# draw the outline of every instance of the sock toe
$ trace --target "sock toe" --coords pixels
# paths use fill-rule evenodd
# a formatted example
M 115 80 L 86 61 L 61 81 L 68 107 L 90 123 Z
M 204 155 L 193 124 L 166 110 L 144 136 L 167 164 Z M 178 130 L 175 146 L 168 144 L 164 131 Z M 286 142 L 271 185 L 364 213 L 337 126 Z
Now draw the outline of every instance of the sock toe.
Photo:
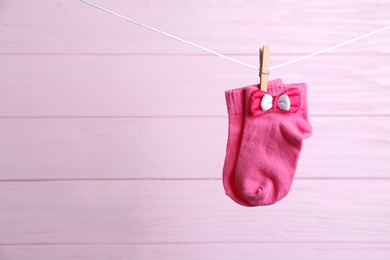
M 253 206 L 262 206 L 274 204 L 276 202 L 277 192 L 276 188 L 273 182 L 270 178 L 264 176 L 259 180 L 254 180 L 246 179 L 242 187 L 244 187 L 242 191 L 243 196 L 248 203 Z

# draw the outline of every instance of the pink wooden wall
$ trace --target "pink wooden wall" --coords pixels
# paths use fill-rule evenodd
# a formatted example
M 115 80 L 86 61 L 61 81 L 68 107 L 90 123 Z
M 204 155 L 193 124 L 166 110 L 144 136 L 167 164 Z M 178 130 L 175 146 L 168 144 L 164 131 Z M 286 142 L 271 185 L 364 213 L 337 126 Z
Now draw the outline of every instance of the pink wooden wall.
M 271 78 L 281 78 L 286 82 L 308 82 L 310 114 L 314 135 L 305 142 L 292 190 L 284 200 L 270 207 L 246 208 L 237 205 L 224 195 L 221 178 L 227 133 L 227 116 L 224 95 L 225 90 L 256 83 L 258 79 L 256 71 L 219 58 L 123 21 L 74 0 L 0 0 L 0 260 L 75 259 L 80 260 L 119 259 L 358 259 L 390 260 L 390 30 L 306 61 L 271 71 Z M 390 24 L 388 0 L 328 1 L 283 0 L 279 1 L 229 0 L 176 1 L 140 0 L 124 1 L 94 0 L 99 4 L 188 40 L 255 65 L 258 59 L 258 46 L 267 43 L 271 45 L 271 66 L 319 50 Z

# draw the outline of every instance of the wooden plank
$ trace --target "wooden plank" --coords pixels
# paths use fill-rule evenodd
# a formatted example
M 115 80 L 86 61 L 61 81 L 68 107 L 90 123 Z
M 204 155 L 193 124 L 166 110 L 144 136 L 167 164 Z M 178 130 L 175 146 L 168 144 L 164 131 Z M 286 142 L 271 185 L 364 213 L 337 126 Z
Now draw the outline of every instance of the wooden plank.
M 145 244 L 178 243 L 182 244 L 217 243 L 350 243 L 390 243 L 390 228 L 388 216 L 390 212 L 390 180 L 296 180 L 288 197 L 273 206 L 268 207 L 246 208 L 238 205 L 225 196 L 220 181 L 209 181 L 120 181 L 56 182 L 0 182 L 0 244 L 108 244 Z
M 6 119 L 0 120 L 0 180 L 45 179 L 72 179 L 155 178 L 161 179 L 178 178 L 220 178 L 225 154 L 228 124 L 226 118 L 125 118 L 119 119 Z M 390 117 L 369 118 L 365 117 L 344 117 L 340 118 L 312 118 L 314 133 L 312 137 L 305 141 L 298 167 L 297 178 L 388 178 L 390 170 L 388 159 L 390 155 L 389 135 L 390 129 Z
M 291 243 L 259 244 L 227 243 L 229 244 L 179 244 L 135 245 L 131 244 L 127 245 L 61 245 L 21 246 L 17 245 L 11 246 L 0 246 L 0 255 L 1 259 L 36 260 L 46 259 L 77 260 L 135 259 L 140 260 L 160 259 L 161 260 L 180 260 L 184 259 L 191 260 L 207 259 L 214 260 L 258 259 L 262 258 L 273 259 L 285 259 L 287 255 L 289 260 L 343 260 L 347 259 L 362 260 L 370 259 L 381 260 L 387 260 L 390 256 L 390 244 L 354 243 L 322 243 L 314 244 L 310 243 L 300 244 Z
M 41 116 L 58 117 L 131 116 L 226 116 L 226 109 L 224 91 L 258 83 L 258 72 L 215 57 L 204 56 L 26 56 L 3 56 L 0 60 L 0 117 L 32 117 Z M 388 72 L 390 68 L 389 55 L 371 56 L 362 63 L 363 55 L 353 56 L 321 56 L 308 61 L 271 71 L 270 80 L 280 77 L 286 83 L 307 82 L 309 87 L 309 109 L 311 115 L 390 115 L 390 105 L 388 98 L 390 93 Z M 276 57 L 279 61 L 290 59 L 284 56 Z M 253 61 L 257 60 L 259 56 L 253 56 Z
M 388 11 L 390 7 L 389 1 L 383 0 L 373 3 L 369 0 L 359 1 L 359 5 L 354 1 L 332 1 L 307 3 L 299 0 L 287 0 L 275 2 L 255 1 L 195 1 L 182 3 L 174 0 L 162 1 L 122 1 L 94 0 L 94 2 L 149 25 L 220 52 L 229 54 L 234 53 L 256 54 L 260 44 L 271 44 L 273 54 L 279 53 L 301 55 L 317 51 L 388 25 Z M 50 2 L 43 0 L 28 2 L 21 0 L 9 0 L 2 3 L 0 21 L 2 31 L 0 41 L 0 53 L 204 53 L 196 49 L 124 21 L 76 1 L 68 1 Z M 334 53 L 390 53 L 390 33 L 387 32 L 334 51 Z
M 389 84 L 390 32 L 385 32 L 324 55 L 271 72 L 271 78 L 281 77 L 286 82 L 307 82 L 314 135 L 305 142 L 296 178 L 289 197 L 273 206 L 249 209 L 238 206 L 225 196 L 220 179 L 227 134 L 227 121 L 223 91 L 258 82 L 257 72 L 223 60 L 115 18 L 75 1 L 44 1 L 0 0 L 0 202 L 0 259 L 259 259 L 386 259 L 390 259 L 390 193 L 389 134 L 390 122 Z M 260 44 L 272 44 L 271 66 L 332 45 L 387 25 L 390 4 L 387 0 L 308 3 L 300 0 L 264 1 L 133 1 L 90 0 L 176 35 L 252 64 L 257 64 L 257 50 Z

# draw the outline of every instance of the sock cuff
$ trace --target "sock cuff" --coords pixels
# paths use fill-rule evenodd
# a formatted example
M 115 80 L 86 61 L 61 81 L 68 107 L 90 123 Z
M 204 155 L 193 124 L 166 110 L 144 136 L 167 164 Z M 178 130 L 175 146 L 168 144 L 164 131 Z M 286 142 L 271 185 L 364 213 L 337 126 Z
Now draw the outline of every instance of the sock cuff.
M 244 109 L 245 103 L 245 96 L 243 92 L 244 88 L 238 88 L 240 89 L 227 90 L 225 93 L 226 100 L 228 113 L 230 115 L 237 115 L 242 114 Z
M 279 91 L 284 91 L 289 89 L 296 88 L 299 90 L 300 94 L 300 104 L 299 111 L 304 112 L 302 113 L 307 113 L 307 106 L 308 108 L 307 101 L 307 84 L 305 83 L 294 83 L 292 84 L 284 84 L 283 88 Z
M 231 90 L 229 90 L 225 91 L 225 95 L 227 104 L 228 115 L 237 115 L 245 113 L 246 107 L 245 109 L 246 101 L 246 95 L 245 91 L 249 91 L 252 92 L 258 89 L 259 89 L 259 84 L 256 84 L 245 87 Z M 277 88 L 281 86 L 284 86 L 282 80 L 280 79 L 277 79 L 269 81 L 267 86 L 270 88 Z M 292 85 L 294 84 L 289 84 Z
M 307 84 L 305 83 L 301 83 L 283 84 L 281 80 L 279 79 L 269 82 L 272 84 L 268 84 L 268 91 L 270 95 L 275 96 L 289 89 L 296 88 L 299 90 L 300 94 L 300 105 L 299 110 L 303 112 L 307 112 Z

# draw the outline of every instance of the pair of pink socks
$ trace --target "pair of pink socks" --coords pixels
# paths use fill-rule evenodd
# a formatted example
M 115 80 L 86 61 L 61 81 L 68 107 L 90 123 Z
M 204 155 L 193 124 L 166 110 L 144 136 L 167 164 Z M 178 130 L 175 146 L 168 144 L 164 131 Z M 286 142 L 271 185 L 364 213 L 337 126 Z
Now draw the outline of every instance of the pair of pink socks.
M 312 129 L 308 119 L 307 104 L 306 84 L 284 84 L 279 79 L 268 82 L 268 92 L 259 91 L 259 84 L 237 89 L 225 91 L 229 118 L 229 130 L 226 156 L 223 171 L 223 183 L 227 195 L 239 204 L 246 206 L 261 206 L 273 204 L 286 196 L 290 190 L 297 166 L 298 160 L 302 146 L 302 141 L 311 135 Z

